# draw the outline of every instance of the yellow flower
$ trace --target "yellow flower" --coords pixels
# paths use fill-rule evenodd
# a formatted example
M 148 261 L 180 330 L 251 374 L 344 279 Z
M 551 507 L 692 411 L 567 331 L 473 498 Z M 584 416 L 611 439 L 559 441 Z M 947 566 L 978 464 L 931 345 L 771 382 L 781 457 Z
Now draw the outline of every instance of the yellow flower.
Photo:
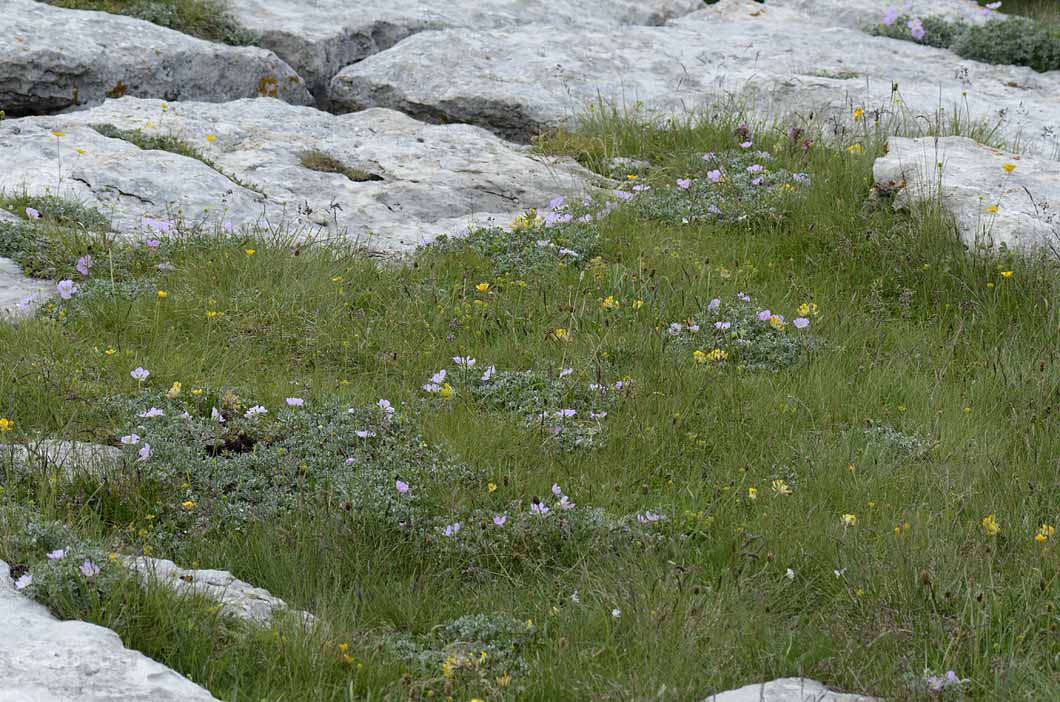
M 168 297 L 168 292 L 164 290 L 158 290 L 156 294 L 158 298 L 163 299 Z
M 344 642 L 338 644 L 338 647 L 341 652 L 346 653 L 349 649 L 349 644 Z
M 173 399 L 181 394 L 182 386 L 179 381 L 175 381 L 172 385 L 169 391 L 167 391 L 165 395 L 167 399 Z
M 256 250 L 252 248 L 245 248 L 244 251 L 245 255 L 249 256 L 253 256 L 256 252 Z
M 613 310 L 619 308 L 620 304 L 612 295 L 608 295 L 601 303 L 601 307 L 606 310 Z
M 185 500 L 181 505 L 184 510 L 190 510 L 195 507 L 195 502 L 190 500 Z
M 487 486 L 487 489 L 489 493 L 493 493 L 497 490 L 497 486 L 494 482 L 489 482 Z
M 206 311 L 206 318 L 214 318 L 219 316 L 223 316 L 224 313 L 222 312 L 211 310 Z
M 1000 533 L 1000 527 L 994 514 L 989 514 L 982 519 L 981 523 L 987 535 L 993 537 Z
M 454 391 L 453 387 L 448 383 L 444 383 L 439 391 L 439 396 L 444 400 L 448 401 L 453 397 Z
M 844 527 L 854 527 L 857 523 L 857 518 L 855 514 L 846 513 L 841 515 L 841 521 Z
M 995 214 L 999 212 L 999 207 L 996 205 L 991 205 L 986 208 L 986 212 L 991 214 Z
M 340 283 L 344 281 L 344 280 L 343 276 L 339 275 L 331 277 L 331 282 L 336 283 Z
M 74 151 L 80 155 L 83 155 L 88 154 L 86 150 L 82 148 L 76 148 Z
M 865 110 L 860 107 L 856 107 L 853 112 L 853 117 L 855 121 L 860 121 L 865 114 Z
M 756 500 L 758 495 L 758 490 L 754 487 L 748 487 L 748 499 L 752 501 Z
M 894 531 L 897 536 L 903 536 L 911 527 L 908 522 L 903 522 L 903 523 L 895 527 Z
M 12 430 L 14 424 L 13 420 L 7 419 L 9 418 L 0 417 L 0 433 L 4 433 L 8 432 Z
M 562 341 L 569 341 L 570 337 L 570 334 L 568 330 L 564 328 L 556 328 L 551 332 L 551 336 L 556 339 Z
M 1043 522 L 1037 531 L 1034 538 L 1036 542 L 1041 543 L 1045 542 L 1055 534 L 1055 526 L 1044 523 Z
M 1016 164 L 1009 162 L 1007 162 L 1002 165 L 1003 170 L 1009 173 L 1013 172 L 1016 168 Z
M 113 356 L 116 352 L 116 351 L 113 347 L 109 346 L 108 346 L 104 353 L 108 356 Z
M 638 176 L 635 174 L 629 174 L 631 175 L 627 175 L 627 180 L 632 181 L 637 180 Z
M 65 133 L 61 131 L 53 130 L 51 133 L 53 136 L 59 138 L 64 137 L 67 135 Z
M 771 315 L 769 319 L 769 324 L 774 328 L 781 331 L 786 327 L 786 323 L 777 315 Z
M 856 143 L 851 145 L 847 148 L 848 152 L 855 154 L 859 154 L 864 152 L 864 147 L 861 143 Z
M 203 390 L 199 388 L 194 388 L 190 393 L 194 396 L 201 396 L 203 392 Z
M 217 139 L 216 135 L 210 134 L 208 134 L 206 138 L 208 142 L 213 142 Z
M 701 350 L 694 350 L 693 355 L 694 361 L 698 364 L 705 363 L 708 359 L 707 354 Z
M 728 354 L 724 351 L 719 348 L 714 348 L 708 355 L 707 353 L 707 358 L 712 361 L 717 362 L 723 361 L 728 358 Z
M 1011 278 L 1013 275 L 1013 271 L 1001 271 L 1000 274 L 1003 278 Z
M 636 299 L 632 304 L 632 307 L 634 310 L 638 310 L 644 306 L 644 301 L 640 299 Z
M 783 479 L 777 479 L 772 481 L 771 486 L 775 494 L 787 496 L 792 494 L 792 489 Z
M 490 284 L 487 282 L 481 282 L 475 286 L 477 291 L 483 293 L 487 292 L 490 288 Z
M 797 309 L 799 316 L 817 316 L 818 312 L 818 306 L 814 303 L 804 303 Z

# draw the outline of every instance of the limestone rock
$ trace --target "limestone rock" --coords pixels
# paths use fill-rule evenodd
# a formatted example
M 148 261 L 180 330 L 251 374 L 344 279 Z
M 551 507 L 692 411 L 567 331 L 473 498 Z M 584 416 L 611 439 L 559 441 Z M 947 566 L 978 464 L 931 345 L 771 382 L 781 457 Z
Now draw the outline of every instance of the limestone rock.
M 31 315 L 36 308 L 51 291 L 52 287 L 48 282 L 26 277 L 22 272 L 19 266 L 12 260 L 0 257 L 0 320 L 21 318 Z
M 854 694 L 836 692 L 828 689 L 820 683 L 806 678 L 782 678 L 770 682 L 754 684 L 709 696 L 702 702 L 876 702 L 875 698 Z
M 270 51 L 254 47 L 233 47 L 197 39 L 138 19 L 100 12 L 65 9 L 30 0 L 1 0 L 0 5 L 0 110 L 7 111 L 8 116 L 49 113 L 125 95 L 173 100 L 223 101 L 261 95 L 275 96 L 297 104 L 310 104 L 311 98 L 300 77 L 287 64 Z
M 986 10 L 973 0 L 894 0 L 769 0 L 767 9 L 772 10 L 779 8 L 795 10 L 808 15 L 826 20 L 832 24 L 840 24 L 857 29 L 863 29 L 880 23 L 887 8 L 893 8 L 910 17 L 937 17 L 954 21 L 962 21 L 977 24 L 1002 17 L 999 13 Z M 910 9 L 904 9 L 908 3 Z
M 268 627 L 276 613 L 289 610 L 287 604 L 264 589 L 255 587 L 235 577 L 227 571 L 202 569 L 198 570 L 182 569 L 169 560 L 144 557 L 124 559 L 127 566 L 166 587 L 179 592 L 192 592 L 203 595 L 220 604 L 222 614 L 247 620 Z M 317 619 L 305 611 L 292 610 L 293 614 L 300 618 L 306 626 L 312 626 Z
M 228 5 L 234 16 L 242 25 L 260 35 L 260 44 L 274 51 L 291 65 L 305 78 L 310 90 L 325 105 L 329 80 L 341 69 L 421 31 L 447 28 L 488 29 L 502 27 L 518 28 L 535 23 L 559 27 L 580 26 L 611 27 L 626 24 L 659 24 L 702 7 L 701 0 L 539 0 L 454 0 L 432 3 L 415 0 L 361 0 L 353 4 L 347 0 L 319 0 L 309 3 L 298 0 L 230 0 Z
M 75 441 L 44 439 L 31 444 L 17 445 L 9 447 L 15 464 L 62 471 L 68 478 L 84 472 L 100 476 L 122 465 L 123 459 L 121 450 L 111 446 Z M 1 461 L 4 453 L 0 453 Z
M 0 188 L 38 193 L 56 190 L 58 178 L 63 180 L 58 193 L 96 207 L 110 217 L 118 231 L 134 237 L 146 231 L 141 218 L 182 219 L 189 224 L 253 226 L 265 221 L 307 228 L 309 234 L 324 226 L 332 234 L 344 234 L 380 252 L 404 252 L 443 233 L 453 234 L 491 218 L 505 225 L 528 207 L 542 207 L 554 195 L 574 196 L 582 193 L 590 174 L 572 161 L 540 158 L 477 127 L 465 125 L 428 125 L 387 109 L 338 116 L 269 99 L 249 99 L 226 103 L 168 103 L 126 97 L 88 110 L 59 115 L 0 121 Z M 161 151 L 144 151 L 125 141 L 103 137 L 87 125 L 103 123 L 134 130 L 148 123 L 158 125 L 147 130 L 176 136 L 197 147 L 220 171 L 197 160 Z M 300 155 L 313 148 L 365 173 L 368 180 L 353 180 L 342 174 L 318 172 L 301 166 Z M 265 195 L 235 183 L 235 179 L 258 187 Z M 66 134 L 57 143 L 53 129 Z
M 126 649 L 113 631 L 85 622 L 56 620 L 44 607 L 14 590 L 8 565 L 0 560 L 0 657 L 0 702 L 128 702 L 216 702 L 215 698 L 204 689 L 172 670 L 138 652 Z
M 888 154 L 876 160 L 873 170 L 877 191 L 895 194 L 894 207 L 899 208 L 937 199 L 941 191 L 941 205 L 955 216 L 964 243 L 972 247 L 992 248 L 1001 244 L 1014 249 L 1060 251 L 1060 162 L 1050 159 L 1023 157 L 984 146 L 968 138 L 958 137 L 912 139 L 892 137 L 888 142 Z M 1016 165 L 1009 173 L 1002 167 L 1007 163 Z
M 1013 138 L 1019 132 L 1026 146 L 1050 152 L 1060 133 L 1060 72 L 1038 73 L 1023 67 L 990 65 L 960 59 L 951 52 L 906 41 L 870 36 L 849 27 L 831 25 L 795 10 L 741 0 L 725 0 L 660 27 L 628 27 L 604 30 L 525 28 L 507 31 L 455 30 L 423 32 L 341 71 L 332 81 L 332 100 L 341 108 L 390 107 L 432 121 L 458 121 L 480 125 L 506 137 L 525 141 L 532 132 L 568 124 L 599 97 L 629 107 L 641 103 L 647 111 L 670 116 L 716 107 L 730 112 L 733 101 L 764 118 L 788 119 L 829 129 L 852 130 L 852 108 L 863 107 L 872 121 L 878 109 L 881 120 L 916 129 L 925 115 L 932 123 L 941 106 L 944 122 L 956 117 L 999 124 L 999 133 Z

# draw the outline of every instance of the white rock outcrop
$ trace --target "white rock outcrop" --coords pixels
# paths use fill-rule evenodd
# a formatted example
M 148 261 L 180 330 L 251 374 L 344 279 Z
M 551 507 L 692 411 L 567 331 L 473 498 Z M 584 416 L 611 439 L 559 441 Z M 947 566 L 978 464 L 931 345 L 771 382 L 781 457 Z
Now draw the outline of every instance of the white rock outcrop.
M 176 219 L 213 226 L 254 226 L 265 221 L 346 235 L 380 252 L 404 252 L 443 233 L 455 233 L 491 219 L 506 224 L 528 207 L 541 207 L 556 194 L 571 196 L 583 193 L 589 173 L 570 160 L 540 158 L 479 128 L 467 125 L 427 125 L 395 111 L 378 109 L 338 116 L 269 99 L 249 99 L 226 103 L 168 103 L 126 97 L 85 111 L 0 122 L 0 189 L 57 193 L 100 209 L 120 232 L 136 237 L 147 231 L 142 218 Z M 126 141 L 104 137 L 88 125 L 101 123 L 178 137 L 201 151 L 218 169 L 198 160 L 162 151 L 145 151 Z M 355 181 L 341 174 L 320 172 L 301 166 L 300 155 L 311 149 L 319 150 L 349 166 L 366 172 L 373 180 Z M 259 193 L 238 184 L 236 180 L 261 189 Z
M 210 693 L 176 672 L 138 652 L 125 648 L 117 634 L 108 629 L 80 621 L 58 621 L 43 606 L 14 590 L 8 564 L 0 562 L 0 702 L 172 702 L 217 702 Z
M 420 0 L 316 0 L 310 4 L 300 0 L 230 0 L 227 5 L 239 23 L 260 36 L 259 44 L 276 52 L 301 74 L 321 104 L 327 104 L 329 80 L 341 69 L 421 31 L 449 28 L 492 29 L 503 27 L 520 28 L 535 24 L 555 27 L 614 27 L 626 24 L 659 24 L 702 7 L 701 0 L 537 0 L 450 0 L 446 2 L 424 2 Z
M 855 694 L 837 692 L 829 689 L 819 682 L 804 678 L 783 678 L 768 682 L 752 684 L 736 689 L 708 696 L 702 702 L 878 702 L 876 698 Z
M 31 315 L 34 311 L 53 289 L 53 285 L 46 281 L 30 278 L 24 275 L 17 263 L 9 259 L 0 257 L 0 320 L 9 320 L 22 318 Z
M 69 479 L 80 473 L 86 473 L 97 476 L 101 476 L 122 466 L 123 459 L 121 450 L 115 447 L 78 441 L 43 439 L 32 443 L 12 446 L 8 449 L 15 465 L 62 471 Z M 5 457 L 5 452 L 0 451 L 0 463 Z
M 307 612 L 289 609 L 287 603 L 264 590 L 234 577 L 229 571 L 205 569 L 182 569 L 170 560 L 144 557 L 122 559 L 128 567 L 160 585 L 178 592 L 190 592 L 204 596 L 218 603 L 222 614 L 239 618 L 267 627 L 277 613 L 289 611 L 308 626 L 315 624 L 316 618 Z
M 873 36 L 847 26 L 837 26 L 795 10 L 742 0 L 724 0 L 661 27 L 626 27 L 615 29 L 522 28 L 507 30 L 453 30 L 422 32 L 339 72 L 332 81 L 331 100 L 346 109 L 386 106 L 426 120 L 478 124 L 506 137 L 523 141 L 536 131 L 575 123 L 573 118 L 600 98 L 627 106 L 642 105 L 648 113 L 685 115 L 734 101 L 758 116 L 856 133 L 865 125 L 852 123 L 853 108 L 865 108 L 870 123 L 877 116 L 891 128 L 915 129 L 934 123 L 939 113 L 944 124 L 954 119 L 997 126 L 999 134 L 1013 140 L 1019 137 L 1026 149 L 1052 153 L 1060 136 L 1060 71 L 1041 74 L 1024 67 L 990 65 L 961 59 L 949 51 L 905 41 Z
M 955 217 L 963 240 L 970 247 L 993 249 L 1002 244 L 1010 248 L 1025 250 L 1045 249 L 1056 253 L 1060 252 L 1060 162 L 1049 159 L 1025 157 L 984 146 L 968 138 L 958 137 L 912 139 L 893 137 L 888 141 L 888 153 L 874 162 L 873 171 L 876 189 L 883 194 L 894 194 L 894 207 L 903 208 L 925 202 L 938 202 Z M 1006 163 L 1015 168 L 1006 171 Z
M 301 78 L 286 63 L 270 51 L 255 47 L 233 47 L 202 40 L 138 19 L 101 12 L 66 9 L 31 0 L 0 0 L 0 108 L 10 116 L 49 113 L 124 95 L 172 100 L 224 101 L 257 96 L 273 96 L 299 105 L 313 102 Z

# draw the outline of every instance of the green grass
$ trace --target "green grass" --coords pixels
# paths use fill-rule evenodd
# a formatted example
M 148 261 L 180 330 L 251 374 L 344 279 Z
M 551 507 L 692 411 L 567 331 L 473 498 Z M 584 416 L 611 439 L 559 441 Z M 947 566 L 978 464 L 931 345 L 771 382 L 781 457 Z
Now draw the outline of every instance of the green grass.
M 238 46 L 251 45 L 257 41 L 256 35 L 243 27 L 231 16 L 223 0 L 46 0 L 49 4 L 71 9 L 102 11 L 134 17 L 203 39 Z
M 300 164 L 305 168 L 316 171 L 343 175 L 350 180 L 356 182 L 378 181 L 383 180 L 381 176 L 361 169 L 351 167 L 327 153 L 315 149 L 303 152 L 300 156 Z
M 1058 521 L 1056 456 L 1060 455 L 1057 279 L 1053 263 L 1029 257 L 986 258 L 964 251 L 949 220 L 931 208 L 896 214 L 887 201 L 866 200 L 881 142 L 866 130 L 861 153 L 815 145 L 807 151 L 783 129 L 755 128 L 754 145 L 773 154 L 769 168 L 811 175 L 805 185 L 759 217 L 682 225 L 662 209 L 623 207 L 576 236 L 541 228 L 534 212 L 518 224 L 527 237 L 584 249 L 586 256 L 526 255 L 520 233 L 509 247 L 497 232 L 423 251 L 402 265 L 379 265 L 326 241 L 295 245 L 289 233 L 233 239 L 198 233 L 172 238 L 92 276 L 69 302 L 56 300 L 32 321 L 0 327 L 0 360 L 0 415 L 14 422 L 6 443 L 46 435 L 110 442 L 133 428 L 151 439 L 156 455 L 113 480 L 58 480 L 5 468 L 0 514 L 22 504 L 106 550 L 176 557 L 183 566 L 222 567 L 321 617 L 328 627 L 308 636 L 281 625 L 263 632 L 217 618 L 207 605 L 128 585 L 122 578 L 75 610 L 44 597 L 61 615 L 86 617 L 116 629 L 126 643 L 190 675 L 224 700 L 507 699 L 699 700 L 709 693 L 774 677 L 799 674 L 891 700 L 936 700 L 924 681 L 926 669 L 967 677 L 962 700 L 1057 699 L 1058 536 L 1036 543 L 1035 530 Z M 602 172 L 615 155 L 651 162 L 633 181 L 661 191 L 703 167 L 702 154 L 736 148 L 733 122 L 657 125 L 599 118 L 577 133 L 547 135 L 537 148 L 571 154 Z M 750 370 L 735 350 L 726 362 L 696 363 L 693 350 L 711 351 L 716 342 L 672 342 L 668 326 L 708 317 L 712 297 L 730 304 L 741 291 L 788 320 L 788 328 L 760 340 L 794 352 L 773 369 Z M 540 406 L 584 407 L 584 387 L 633 380 L 611 400 L 592 449 L 557 440 L 533 414 Z M 42 568 L 44 541 L 29 544 L 11 520 L 0 523 L 0 557 L 20 567 Z M 487 365 L 502 371 L 536 371 L 497 397 L 475 391 Z M 531 501 L 549 497 L 554 482 L 578 505 L 572 512 L 530 516 Z M 66 270 L 88 243 L 54 237 L 47 270 Z M 275 481 L 272 489 L 234 487 L 222 468 L 239 464 Z M 325 424 L 346 406 L 368 408 L 353 417 L 381 433 L 370 441 L 352 437 L 353 424 Z M 818 305 L 808 330 L 819 342 L 802 348 L 790 323 L 802 304 Z M 243 521 L 218 519 L 237 494 L 257 504 Z M 420 388 L 440 368 L 448 368 L 449 400 Z M 379 397 L 392 401 L 403 438 L 372 409 Z M 501 633 L 487 634 L 454 621 L 487 614 Z M 221 440 L 229 442 L 213 464 L 196 448 Z M 134 416 L 151 404 L 167 409 L 164 423 Z M 397 496 L 392 480 L 412 475 L 408 502 Z M 195 418 L 187 435 L 174 408 L 186 406 Z M 648 509 L 667 518 L 644 526 L 633 516 Z M 270 414 L 244 421 L 242 411 L 259 402 Z M 451 359 L 477 357 L 474 373 L 463 373 Z M 222 407 L 227 427 L 209 423 L 210 407 Z M 981 521 L 995 514 L 1001 533 L 988 536 Z M 443 537 L 440 527 L 463 521 L 458 537 Z M 138 365 L 152 372 L 143 384 L 129 376 Z M 488 517 L 505 512 L 511 523 L 495 528 Z M 291 396 L 306 398 L 306 408 L 285 407 Z M 525 633 L 503 628 L 530 619 Z M 161 397 L 178 380 L 180 397 Z

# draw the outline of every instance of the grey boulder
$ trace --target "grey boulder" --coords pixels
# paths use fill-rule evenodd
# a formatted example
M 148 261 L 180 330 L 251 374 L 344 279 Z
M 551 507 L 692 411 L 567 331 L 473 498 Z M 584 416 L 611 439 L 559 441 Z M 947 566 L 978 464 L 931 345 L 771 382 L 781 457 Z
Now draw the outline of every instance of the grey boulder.
M 46 282 L 28 277 L 23 274 L 18 264 L 9 259 L 0 257 L 0 320 L 11 320 L 25 317 L 31 315 L 52 290 L 52 285 Z
M 0 702 L 182 702 L 217 702 L 210 693 L 176 672 L 138 652 L 125 648 L 117 634 L 108 629 L 84 622 L 56 620 L 45 608 L 14 589 L 8 565 L 0 560 L 0 657 Z
M 0 0 L 0 108 L 10 116 L 50 113 L 125 95 L 173 100 L 223 101 L 256 96 L 273 96 L 298 104 L 310 104 L 312 99 L 298 74 L 269 50 L 253 47 L 234 47 L 201 40 L 138 19 L 101 12 L 65 9 L 30 0 Z
M 991 250 L 1003 245 L 1011 249 L 1029 251 L 1044 250 L 1056 253 L 1060 250 L 1060 161 L 1021 156 L 982 145 L 968 138 L 958 137 L 912 139 L 893 137 L 888 142 L 888 153 L 874 162 L 873 172 L 876 188 L 880 193 L 894 195 L 894 208 L 906 208 L 925 203 L 938 203 L 954 216 L 964 244 L 978 249 Z M 1015 167 L 1011 171 L 1005 170 L 1006 163 Z
M 782 678 L 768 682 L 752 684 L 736 689 L 708 696 L 703 702 L 877 702 L 876 698 L 855 694 L 837 692 L 829 689 L 819 682 L 804 678 Z

